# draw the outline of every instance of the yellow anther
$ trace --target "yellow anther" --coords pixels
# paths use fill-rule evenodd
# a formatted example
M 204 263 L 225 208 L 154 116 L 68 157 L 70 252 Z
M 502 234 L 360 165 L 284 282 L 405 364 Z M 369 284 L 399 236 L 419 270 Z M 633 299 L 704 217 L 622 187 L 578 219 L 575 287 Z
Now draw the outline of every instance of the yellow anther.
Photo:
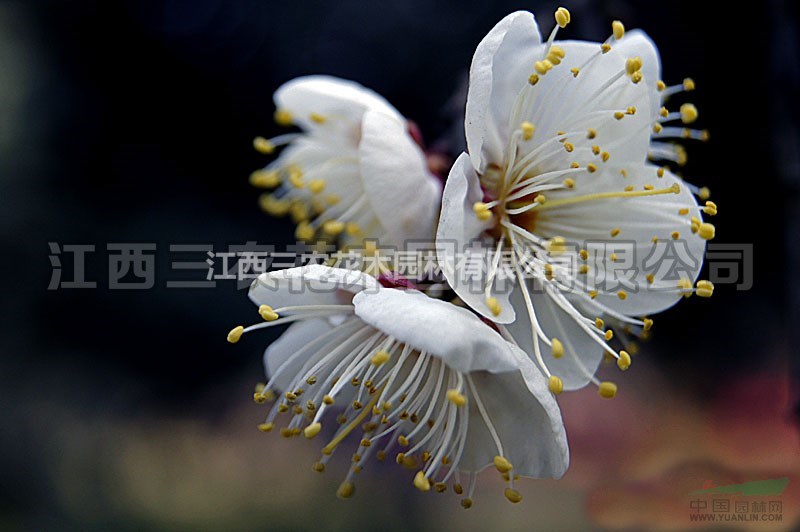
M 708 223 L 701 223 L 698 229 L 698 235 L 705 240 L 710 240 L 714 238 L 715 234 L 715 225 Z
M 496 297 L 487 297 L 485 301 L 486 306 L 487 306 L 494 316 L 498 316 L 501 312 L 501 307 Z
M 550 375 L 548 383 L 548 387 L 550 392 L 556 395 L 562 393 L 563 389 L 563 383 L 562 379 L 554 375 Z
M 588 163 L 586 167 L 589 173 L 593 173 L 597 171 L 597 166 L 594 164 L 592 163 Z
M 662 117 L 666 118 L 669 114 L 669 112 L 667 108 L 662 106 L 659 110 L 659 115 Z
M 546 203 L 547 199 L 545 195 L 543 194 L 537 194 L 537 195 L 534 200 L 536 203 L 541 205 L 542 204 Z
M 611 46 L 607 43 L 603 43 L 601 46 L 601 52 L 604 54 L 608 53 L 611 49 Z
M 655 280 L 655 276 L 652 274 L 647 274 L 646 277 L 648 284 L 653 284 Z
M 611 230 L 610 235 L 613 237 L 615 237 L 619 235 L 621 231 L 618 227 Z
M 591 148 L 593 154 L 595 155 L 599 155 L 601 150 L 599 146 L 595 145 L 594 144 Z
M 565 142 L 564 145 L 565 150 L 570 153 L 574 151 L 574 145 L 568 142 Z
M 545 276 L 548 281 L 552 280 L 554 276 L 554 269 L 552 264 L 548 263 L 544 265 L 544 268 Z
M 534 64 L 534 68 L 538 74 L 542 75 L 546 74 L 549 70 L 553 68 L 553 64 L 547 59 L 540 61 L 536 61 Z
M 677 285 L 680 290 L 679 290 L 682 294 L 686 298 L 690 297 L 693 293 L 692 288 L 692 283 L 689 279 L 683 278 L 678 281 Z
M 706 201 L 705 207 L 703 209 L 704 213 L 705 213 L 711 216 L 715 216 L 717 213 L 717 206 L 714 202 L 710 201 Z
M 599 293 L 599 292 L 595 290 L 592 290 L 588 292 L 588 296 L 589 295 L 591 299 L 595 299 Z
M 362 235 L 363 233 L 360 226 L 355 222 L 348 222 L 345 228 L 345 232 L 350 236 L 356 237 Z
M 401 446 L 405 446 L 404 447 L 409 445 L 409 441 L 407 437 L 403 435 L 400 435 L 398 438 L 398 442 Z
M 710 189 L 707 187 L 701 187 L 698 192 L 698 196 L 701 200 L 705 200 L 709 199 L 710 195 Z
M 619 357 L 617 360 L 617 365 L 621 371 L 625 371 L 630 367 L 631 363 L 631 357 L 628 352 L 623 350 L 619 352 Z
M 345 223 L 341 221 L 335 220 L 329 220 L 323 223 L 322 228 L 324 232 L 330 235 L 338 235 L 342 233 L 345 228 Z
M 325 395 L 323 398 L 323 403 L 329 406 L 333 404 L 334 404 L 334 398 L 329 395 Z
M 511 502 L 516 504 L 522 500 L 522 496 L 517 490 L 510 488 L 505 488 L 504 493 L 505 497 Z
M 634 190 L 634 186 L 633 185 L 629 185 L 622 189 L 626 192 L 630 192 Z
M 623 38 L 625 34 L 625 30 L 624 26 L 621 21 L 616 20 L 612 22 L 612 30 L 615 40 L 619 40 Z
M 528 83 L 532 86 L 536 85 L 536 82 L 537 84 L 539 80 L 539 76 L 536 74 L 531 74 L 528 79 Z
M 614 113 L 614 118 L 618 120 L 622 120 L 624 118 L 625 114 L 625 113 L 621 111 L 617 111 L 615 112 Z
M 284 216 L 290 211 L 290 203 L 284 200 L 280 200 L 269 194 L 262 194 L 259 198 L 259 206 L 264 212 L 273 216 Z
M 617 295 L 620 300 L 626 300 L 627 298 L 627 292 L 623 290 L 619 290 L 621 291 L 618 291 Z
M 637 84 L 642 81 L 643 77 L 641 70 L 639 70 L 631 74 L 631 79 L 634 84 Z
M 253 145 L 254 149 L 260 153 L 265 154 L 269 154 L 273 153 L 275 149 L 275 145 L 270 141 L 264 137 L 258 136 L 253 139 Z
M 663 178 L 665 171 L 664 167 L 659 167 L 656 172 L 658 178 Z
M 562 58 L 557 55 L 553 54 L 551 50 L 546 57 L 546 60 L 550 62 L 553 66 L 558 65 L 561 63 Z
M 626 110 L 626 114 L 630 115 L 634 115 L 636 112 L 636 107 L 634 106 L 629 106 Z
M 592 128 L 589 128 L 587 131 L 587 137 L 588 139 L 592 139 L 596 138 L 597 134 L 597 133 L 596 129 Z
M 625 67 L 626 67 L 626 72 L 630 75 L 642 69 L 642 61 L 641 57 L 637 56 L 627 59 Z
M 465 509 L 468 509 L 472 507 L 473 503 L 472 499 L 468 498 L 465 498 L 460 501 L 461 506 Z
M 610 153 L 608 152 L 602 152 L 600 156 L 602 161 L 605 162 L 607 162 L 610 158 Z
M 678 231 L 673 231 L 670 235 L 673 240 L 678 240 L 680 237 L 680 232 Z
M 315 462 L 313 466 L 313 470 L 320 473 L 324 472 L 325 468 L 325 464 L 321 462 Z
M 303 182 L 303 177 L 302 173 L 298 171 L 289 172 L 289 176 L 288 180 L 291 185 L 295 188 L 300 189 L 304 188 L 306 185 L 304 181 Z
M 656 84 L 656 87 L 659 92 L 660 92 L 666 89 L 666 85 L 662 80 L 658 80 Z
M 683 87 L 686 92 L 691 91 L 695 89 L 695 83 L 693 79 L 689 78 L 685 78 L 683 81 Z
M 352 497 L 355 491 L 355 487 L 353 483 L 349 482 L 344 482 L 337 488 L 337 497 L 344 499 Z
M 290 204 L 289 211 L 292 219 L 295 223 L 299 223 L 304 221 L 308 221 L 309 216 L 307 207 L 305 203 L 299 201 L 295 201 Z
M 274 115 L 274 119 L 277 124 L 281 126 L 289 126 L 293 124 L 294 119 L 292 115 L 288 110 L 279 108 L 275 111 Z
M 611 253 L 609 257 L 609 259 L 613 262 L 617 262 L 618 258 L 617 254 L 615 253 Z
M 570 69 L 570 71 L 573 75 L 574 78 L 577 78 L 580 72 L 580 69 L 576 67 L 574 67 Z
M 285 413 L 289 411 L 289 406 L 285 404 L 282 403 L 278 405 L 278 412 L 281 413 Z
M 552 338 L 551 343 L 551 348 L 552 356 L 557 359 L 563 357 L 564 353 L 564 348 L 562 343 L 557 338 Z
M 251 173 L 249 177 L 249 181 L 250 185 L 259 188 L 273 188 L 279 185 L 281 181 L 278 172 L 274 171 L 258 170 Z
M 372 443 L 369 439 L 365 438 L 363 438 L 360 442 L 360 446 L 366 448 L 371 447 Z
M 531 122 L 526 121 L 521 123 L 522 137 L 526 141 L 531 139 L 533 135 L 535 128 Z
M 693 104 L 689 103 L 681 104 L 680 111 L 681 119 L 683 123 L 688 124 L 692 123 L 697 120 L 699 114 L 697 108 Z
M 292 429 L 287 427 L 284 427 L 280 429 L 280 435 L 285 438 L 289 438 L 293 436 L 293 433 Z
M 295 230 L 295 236 L 298 240 L 305 241 L 310 240 L 314 238 L 315 231 L 313 227 L 307 222 L 304 221 L 299 223 Z
M 322 427 L 320 422 L 315 422 L 306 427 L 303 431 L 304 436 L 309 439 L 311 439 L 318 435 Z
M 483 202 L 475 202 L 473 205 L 473 210 L 479 220 L 484 221 L 491 219 L 492 215 L 492 211 L 489 209 L 487 204 Z
M 654 323 L 652 319 L 648 318 L 644 318 L 643 321 L 643 330 L 645 331 L 649 331 L 652 329 L 653 323 Z
M 610 399 L 616 396 L 617 391 L 617 387 L 614 383 L 606 381 L 600 383 L 598 388 L 598 392 L 601 397 Z
M 274 423 L 270 422 L 266 422 L 268 423 L 262 423 L 258 425 L 258 429 L 262 432 L 268 432 L 272 431 L 274 427 Z
M 326 122 L 327 118 L 325 116 L 318 113 L 312 113 L 309 115 L 309 119 L 314 122 L 318 124 L 322 124 Z
M 678 210 L 678 214 L 681 215 L 688 215 L 690 211 L 688 208 L 682 208 Z
M 430 483 L 429 479 L 425 477 L 424 471 L 420 470 L 415 476 L 413 483 L 416 488 L 423 492 L 426 492 L 430 490 Z
M 567 247 L 564 237 L 556 236 L 546 242 L 545 247 L 547 251 L 550 255 L 557 255 L 562 253 L 566 251 Z
M 453 404 L 457 406 L 463 406 L 467 404 L 467 399 L 459 390 L 455 389 L 449 389 L 446 393 L 447 400 Z
M 559 7 L 555 12 L 555 19 L 560 28 L 564 28 L 570 23 L 571 17 L 570 13 L 567 9 L 563 7 Z
M 578 162 L 573 162 L 570 164 L 570 168 L 575 169 L 579 168 L 580 166 Z
M 698 297 L 708 298 L 712 296 L 714 289 L 714 284 L 707 280 L 697 281 L 696 288 L 696 293 Z
M 707 142 L 710 138 L 710 132 L 707 130 L 702 130 L 700 133 L 700 140 L 704 142 Z
M 494 465 L 497 470 L 501 473 L 507 473 L 513 469 L 513 465 L 505 457 L 498 455 L 496 455 L 493 460 Z
M 606 341 L 609 341 L 613 339 L 614 334 L 612 330 L 610 329 L 606 331 L 604 336 Z
M 564 49 L 561 47 L 557 45 L 552 45 L 548 54 L 548 55 L 552 55 L 558 57 L 559 59 L 563 59 L 566 55 Z
M 578 269 L 578 273 L 581 274 L 585 274 L 589 273 L 590 269 L 588 265 L 584 264 L 581 264 Z
M 601 329 L 603 329 L 605 326 L 604 319 L 603 321 L 600 317 L 596 318 L 595 323 L 596 328 Z
M 375 366 L 379 366 L 385 363 L 390 359 L 390 353 L 384 350 L 380 350 L 375 353 L 371 359 L 371 363 Z
M 268 305 L 261 305 L 258 311 L 260 316 L 266 321 L 273 321 L 277 320 L 280 316 L 273 310 L 273 308 Z
M 585 249 L 581 249 L 579 253 L 580 258 L 583 260 L 587 260 L 589 256 L 589 254 L 587 250 Z
M 237 326 L 230 331 L 227 336 L 227 341 L 233 344 L 237 343 L 240 339 L 244 331 L 244 326 Z
M 323 179 L 317 179 L 309 181 L 308 185 L 309 191 L 313 194 L 319 194 L 325 189 L 326 183 Z
M 570 178 L 566 178 L 563 182 L 563 185 L 568 188 L 570 189 L 574 188 L 575 184 L 575 183 L 574 179 Z
M 653 133 L 657 134 L 661 132 L 663 130 L 663 126 L 661 124 L 657 123 L 656 122 L 653 126 L 652 131 L 653 129 Z
M 655 187 L 651 184 L 647 184 L 643 185 L 643 190 L 654 190 Z

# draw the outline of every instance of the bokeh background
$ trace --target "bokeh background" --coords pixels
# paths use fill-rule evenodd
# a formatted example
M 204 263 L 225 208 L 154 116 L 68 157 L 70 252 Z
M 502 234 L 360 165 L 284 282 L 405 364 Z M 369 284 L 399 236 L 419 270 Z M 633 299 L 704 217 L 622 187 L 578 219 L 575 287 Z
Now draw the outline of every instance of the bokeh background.
M 800 128 L 800 64 L 797 2 L 775 0 L 745 3 L 735 9 L 696 0 L 567 2 L 574 21 L 561 36 L 604 41 L 615 18 L 647 31 L 659 45 L 668 83 L 692 76 L 699 87 L 691 96 L 712 136 L 707 145 L 690 145 L 686 177 L 710 188 L 719 207 L 716 242 L 754 243 L 754 284 L 748 292 L 720 285 L 711 301 L 692 298 L 661 316 L 614 401 L 602 401 L 593 390 L 561 396 L 572 452 L 572 467 L 562 481 L 522 481 L 523 504 L 505 502 L 495 475 L 483 475 L 474 508 L 464 512 L 453 494 L 417 494 L 408 473 L 390 465 L 370 465 L 359 479 L 357 497 L 343 502 L 334 497 L 341 471 L 312 472 L 318 445 L 257 432 L 261 411 L 251 400 L 253 383 L 263 379 L 260 353 L 273 336 L 265 333 L 233 348 L 224 341 L 230 326 L 254 319 L 254 308 L 230 280 L 212 289 L 166 289 L 165 282 L 188 277 L 171 269 L 170 244 L 207 244 L 218 250 L 248 241 L 285 245 L 293 234 L 288 222 L 263 216 L 246 176 L 265 161 L 250 146 L 254 135 L 274 135 L 272 93 L 282 82 L 301 74 L 326 73 L 356 80 L 381 93 L 421 127 L 428 141 L 457 139 L 459 97 L 475 45 L 501 17 L 517 8 L 535 11 L 545 32 L 552 27 L 553 2 L 304 1 L 280 2 L 247 0 L 37 1 L 0 0 L 0 205 L 2 352 L 0 363 L 0 530 L 475 530 L 684 529 L 701 525 L 689 522 L 689 493 L 706 485 L 789 477 L 781 522 L 757 525 L 778 531 L 798 526 L 800 499 L 797 391 L 800 308 Z M 156 243 L 156 285 L 150 290 L 108 290 L 107 242 Z M 98 288 L 47 291 L 52 271 L 48 243 L 96 245 L 96 253 L 87 257 L 87 276 Z

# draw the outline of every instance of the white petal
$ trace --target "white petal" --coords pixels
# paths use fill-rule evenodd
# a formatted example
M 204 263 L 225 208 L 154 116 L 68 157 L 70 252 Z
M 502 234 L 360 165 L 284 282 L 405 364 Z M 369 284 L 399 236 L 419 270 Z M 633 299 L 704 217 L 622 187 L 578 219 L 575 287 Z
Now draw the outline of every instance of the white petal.
M 519 90 L 525 85 L 533 67 L 535 50 L 541 40 L 538 28 L 532 14 L 523 10 L 506 16 L 480 42 L 474 54 L 470 70 L 469 89 L 466 108 L 465 127 L 468 149 L 476 170 L 483 171 L 489 163 L 501 164 L 508 139 L 508 122 Z
M 374 277 L 361 272 L 313 264 L 306 266 L 263 273 L 251 284 L 249 298 L 257 305 L 267 304 L 274 308 L 287 306 L 337 304 L 349 303 L 349 296 L 363 290 L 375 291 L 381 288 L 378 282 Z
M 558 359 L 553 357 L 551 347 L 539 340 L 541 355 L 550 372 L 562 379 L 565 390 L 572 390 L 581 388 L 588 384 L 596 371 L 603 357 L 603 349 L 562 309 L 540 288 L 538 283 L 528 282 L 536 319 L 547 337 L 559 339 L 564 348 L 564 356 Z M 507 329 L 522 350 L 533 359 L 534 355 L 533 335 L 521 290 L 516 290 L 511 299 L 512 304 L 519 309 L 519 315 L 516 321 L 507 325 Z
M 363 115 L 362 128 L 362 137 L 359 149 L 363 187 L 377 217 L 388 234 L 390 241 L 381 244 L 402 246 L 407 240 L 433 239 L 441 195 L 441 186 L 438 179 L 428 172 L 425 155 L 408 133 L 406 123 L 382 113 L 368 111 Z
M 318 114 L 328 121 L 344 119 L 357 127 L 365 110 L 373 110 L 381 112 L 400 120 L 404 119 L 383 97 L 355 82 L 329 76 L 315 75 L 296 78 L 282 85 L 274 94 L 274 100 L 277 108 L 289 110 L 297 124 L 306 129 L 313 129 L 318 125 L 309 117 L 313 114 Z
M 490 420 L 503 446 L 504 456 L 513 464 L 513 473 L 528 477 L 541 478 L 560 478 L 566 471 L 569 464 L 569 452 L 565 430 L 558 406 L 553 396 L 549 391 L 547 381 L 529 360 L 520 371 L 496 375 L 480 372 L 471 375 Z M 473 399 L 469 404 L 470 412 L 467 441 L 459 467 L 468 470 L 477 471 L 492 463 L 497 453 L 497 448 Z
M 442 201 L 442 208 L 436 238 L 437 255 L 440 267 L 448 282 L 462 300 L 477 312 L 498 323 L 507 323 L 514 320 L 514 310 L 508 302 L 511 285 L 502 290 L 493 290 L 492 295 L 497 298 L 502 312 L 496 317 L 485 303 L 484 287 L 488 272 L 486 267 L 481 268 L 480 275 L 474 277 L 465 270 L 466 266 L 464 259 L 465 250 L 470 249 L 478 253 L 485 252 L 486 248 L 481 246 L 473 247 L 483 231 L 492 224 L 478 220 L 473 209 L 474 202 L 482 201 L 483 196 L 478 177 L 467 154 L 463 154 L 455 161 L 445 185 Z M 485 257 L 480 258 L 486 266 Z
M 657 167 L 643 164 L 626 167 L 627 178 L 610 168 L 578 183 L 572 191 L 547 194 L 554 200 L 564 197 L 604 192 L 617 192 L 630 185 L 640 192 L 646 184 L 664 190 L 676 184 L 680 185 L 680 193 L 632 198 L 618 198 L 578 203 L 543 212 L 537 216 L 536 233 L 546 238 L 560 236 L 592 251 L 599 250 L 597 262 L 590 256 L 589 279 L 594 279 L 600 293 L 594 301 L 613 310 L 630 316 L 645 315 L 661 311 L 675 304 L 681 297 L 675 289 L 679 276 L 695 281 L 703 261 L 706 241 L 691 232 L 690 216 L 701 217 L 695 198 L 681 180 L 667 171 L 662 178 L 657 178 Z M 603 279 L 613 280 L 621 275 L 629 275 L 627 284 L 610 283 L 604 286 Z M 663 280 L 650 285 L 645 278 L 650 273 Z M 672 263 L 681 270 L 669 272 L 658 268 L 668 268 Z M 616 293 L 621 289 L 627 293 L 626 300 L 620 300 Z M 618 254 L 617 263 L 610 260 L 611 251 Z M 680 240 L 672 241 L 671 234 L 678 231 Z M 617 227 L 621 230 L 613 239 L 610 232 Z M 689 214 L 678 214 L 683 209 L 689 209 Z M 653 244 L 652 238 L 657 236 L 659 243 Z M 665 260 L 654 260 L 659 256 Z
M 303 365 L 314 352 L 310 351 L 306 357 L 297 357 L 281 370 L 281 368 L 289 359 L 293 355 L 306 345 L 333 329 L 326 319 L 311 319 L 292 323 L 279 338 L 271 343 L 264 353 L 264 365 L 267 377 L 271 379 L 280 368 L 282 373 L 272 382 L 279 391 L 286 391 L 293 380 L 298 374 Z
M 427 351 L 444 361 L 447 365 L 461 372 L 484 370 L 494 373 L 510 371 L 519 367 L 519 351 L 475 315 L 465 309 L 440 300 L 433 299 L 418 291 L 386 288 L 376 292 L 365 292 L 357 294 L 353 300 L 356 315 L 369 325 L 421 351 Z

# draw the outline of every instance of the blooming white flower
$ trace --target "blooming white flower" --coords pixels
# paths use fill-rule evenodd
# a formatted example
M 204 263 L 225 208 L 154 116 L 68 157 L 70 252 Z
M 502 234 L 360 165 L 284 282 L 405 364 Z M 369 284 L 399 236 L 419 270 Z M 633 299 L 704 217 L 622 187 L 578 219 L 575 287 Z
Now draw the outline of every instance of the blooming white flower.
M 274 193 L 262 196 L 261 207 L 272 215 L 291 214 L 297 225 L 296 236 L 302 240 L 338 237 L 345 243 L 358 243 L 364 238 L 377 239 L 388 245 L 400 245 L 407 239 L 433 238 L 441 194 L 440 180 L 428 171 L 425 155 L 408 132 L 408 123 L 384 98 L 354 82 L 326 76 L 308 76 L 295 79 L 281 86 L 275 93 L 276 121 L 281 125 L 297 125 L 302 131 L 267 139 L 259 137 L 254 140 L 255 149 L 270 155 L 278 147 L 286 145 L 278 158 L 251 176 L 251 183 L 265 188 L 278 187 Z
M 516 476 L 561 477 L 569 464 L 566 437 L 558 408 L 547 381 L 525 353 L 468 310 L 428 296 L 418 290 L 383 287 L 376 278 L 360 272 L 315 265 L 262 274 L 253 284 L 249 293 L 265 321 L 247 328 L 236 327 L 227 339 L 236 343 L 244 332 L 287 323 L 293 323 L 280 338 L 267 348 L 264 357 L 269 382 L 254 393 L 257 403 L 277 399 L 259 429 L 270 432 L 284 413 L 283 436 L 315 437 L 328 422 L 338 427 L 313 468 L 321 472 L 333 453 L 351 433 L 361 432 L 347 477 L 337 492 L 343 498 L 353 494 L 353 477 L 373 453 L 381 461 L 397 448 L 396 462 L 417 471 L 413 483 L 418 489 L 444 491 L 450 481 L 456 494 L 465 494 L 463 506 L 471 505 L 476 473 L 492 463 L 509 482 L 504 494 L 514 503 L 522 497 L 513 487 Z M 468 474 L 466 489 L 461 485 L 463 472 Z M 338 418 L 330 412 L 337 408 Z
M 622 370 L 630 365 L 630 355 L 609 346 L 614 331 L 605 329 L 602 317 L 642 330 L 650 327 L 651 320 L 637 318 L 669 308 L 683 295 L 709 295 L 714 287 L 705 280 L 695 285 L 707 241 L 714 236 L 714 226 L 703 221 L 701 212 L 716 214 L 713 202 L 699 208 L 689 187 L 667 169 L 647 162 L 654 157 L 682 162 L 682 150 L 665 143 L 651 144 L 651 136 L 703 138 L 704 133 L 661 125 L 674 120 L 694 121 L 698 111 L 688 103 L 672 114 L 662 106 L 662 98 L 693 85 L 688 79 L 683 86 L 666 88 L 660 80 L 659 56 L 652 42 L 641 32 L 626 33 L 621 23 L 613 22 L 613 35 L 604 43 L 554 40 L 558 30 L 569 24 L 569 11 L 558 8 L 555 27 L 548 40 L 543 43 L 532 14 L 518 11 L 501 20 L 478 45 L 472 62 L 465 121 L 468 150 L 454 164 L 445 186 L 437 242 L 444 274 L 462 300 L 489 319 L 506 325 L 515 340 L 529 353 L 547 375 L 561 379 L 555 388 L 574 389 L 594 381 L 603 396 L 613 396 L 616 389 L 612 383 L 599 383 L 593 375 L 605 352 L 616 358 Z M 480 239 L 489 244 L 483 250 L 484 267 L 475 286 L 466 274 L 465 263 L 449 250 L 463 251 L 468 243 Z M 685 262 L 678 278 L 655 271 L 647 258 L 673 253 L 676 248 Z M 510 288 L 503 289 L 500 282 L 506 270 Z M 510 256 L 508 265 L 499 262 L 505 251 Z M 608 247 L 621 245 L 624 254 Z M 521 320 L 514 309 L 525 312 Z

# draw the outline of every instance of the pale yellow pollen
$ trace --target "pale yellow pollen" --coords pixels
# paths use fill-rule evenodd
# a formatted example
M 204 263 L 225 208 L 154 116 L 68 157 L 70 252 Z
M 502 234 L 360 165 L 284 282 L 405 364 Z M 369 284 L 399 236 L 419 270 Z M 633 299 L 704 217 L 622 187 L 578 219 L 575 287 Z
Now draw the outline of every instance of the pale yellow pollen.
M 303 435 L 308 439 L 311 439 L 318 435 L 322 428 L 321 423 L 315 422 L 306 427 L 303 431 Z
M 560 28 L 565 28 L 570 22 L 571 18 L 571 14 L 567 9 L 563 7 L 559 7 L 555 12 L 554 16 L 556 21 Z
M 546 74 L 549 70 L 553 68 L 553 64 L 547 59 L 539 61 L 534 62 L 534 68 L 538 74 L 542 75 Z
M 536 74 L 531 74 L 528 79 L 528 83 L 532 86 L 537 84 L 539 80 L 539 76 Z
M 574 179 L 570 178 L 566 178 L 563 182 L 563 185 L 568 188 L 571 189 L 575 187 L 575 183 Z
M 273 216 L 285 216 L 289 211 L 290 207 L 290 203 L 284 200 L 281 200 L 276 198 L 270 194 L 262 194 L 259 198 L 259 206 L 264 212 Z
M 279 185 L 281 181 L 278 172 L 274 171 L 258 170 L 251 173 L 249 177 L 249 181 L 250 185 L 259 188 L 273 188 Z
M 413 483 L 416 488 L 423 492 L 429 491 L 431 486 L 429 479 L 425 477 L 424 471 L 420 470 L 415 476 Z
M 326 183 L 323 179 L 315 179 L 308 182 L 309 191 L 313 194 L 318 194 L 325 190 Z
M 338 235 L 342 233 L 345 228 L 345 223 L 341 221 L 335 220 L 329 220 L 323 223 L 322 228 L 324 232 L 330 235 Z
M 678 281 L 677 285 L 681 292 L 684 297 L 688 298 L 693 294 L 692 287 L 692 283 L 689 279 L 683 278 Z
M 615 237 L 619 235 L 621 231 L 618 227 L 611 230 L 610 235 L 613 237 Z
M 294 121 L 292 114 L 288 110 L 279 108 L 275 112 L 273 117 L 275 121 L 278 125 L 286 127 L 292 125 Z
M 329 204 L 330 205 L 334 205 L 338 204 L 341 200 L 340 196 L 336 194 L 330 194 L 325 197 L 325 202 Z
M 489 209 L 487 204 L 483 202 L 475 202 L 473 205 L 473 210 L 479 220 L 484 221 L 491 219 L 492 215 L 492 211 Z
M 557 236 L 547 241 L 545 246 L 547 251 L 550 255 L 557 255 L 562 253 L 567 250 L 566 242 L 564 238 L 559 236 Z
M 562 59 L 566 56 L 565 52 L 563 48 L 557 45 L 552 45 L 548 54 L 549 55 L 553 55 L 561 59 Z
M 517 490 L 510 488 L 505 488 L 504 493 L 505 497 L 511 502 L 516 504 L 522 500 L 522 496 Z
M 587 131 L 587 137 L 588 139 L 592 139 L 596 138 L 597 134 L 597 133 L 596 129 L 592 128 L 589 128 Z
M 620 300 L 626 300 L 627 298 L 627 292 L 623 290 L 619 290 L 621 291 L 618 291 L 617 295 Z
M 272 142 L 265 138 L 260 136 L 258 136 L 253 139 L 253 145 L 254 149 L 260 153 L 267 155 L 273 153 L 275 149 L 275 146 Z
M 698 235 L 705 240 L 710 240 L 714 238 L 715 234 L 715 225 L 708 223 L 701 223 L 698 229 Z
M 686 92 L 691 91 L 695 89 L 695 83 L 693 79 L 691 78 L 685 78 L 683 81 L 683 87 Z
M 535 128 L 531 122 L 526 121 L 521 124 L 522 137 L 525 141 L 532 139 Z
M 562 379 L 554 375 L 550 375 L 548 383 L 548 388 L 551 393 L 557 395 L 563 392 L 564 385 Z
M 710 189 L 707 187 L 701 187 L 698 193 L 698 197 L 702 200 L 706 200 L 709 199 L 710 195 Z
M 552 356 L 557 359 L 563 357 L 564 353 L 564 349 L 563 345 L 560 340 L 556 339 L 557 338 L 552 338 L 551 343 Z
M 312 121 L 318 124 L 322 124 L 326 122 L 327 118 L 323 115 L 318 113 L 310 113 L 309 118 Z
M 496 297 L 487 297 L 485 301 L 486 305 L 494 316 L 498 316 L 501 312 L 501 307 Z
M 513 468 L 512 464 L 504 457 L 499 455 L 496 455 L 493 460 L 494 465 L 497 470 L 501 473 L 506 473 L 510 472 Z
M 710 201 L 706 201 L 705 206 L 703 209 L 704 213 L 705 213 L 711 216 L 715 216 L 717 213 L 717 206 L 714 202 Z
M 631 357 L 628 352 L 623 350 L 619 352 L 619 357 L 617 360 L 617 365 L 621 371 L 625 371 L 630 367 L 631 363 Z
M 264 304 L 260 305 L 258 311 L 260 316 L 266 321 L 273 321 L 277 320 L 280 316 L 275 312 L 271 306 Z
M 234 344 L 238 342 L 243 334 L 244 330 L 244 326 L 237 326 L 230 331 L 227 336 L 227 342 Z
M 459 390 L 455 389 L 449 389 L 446 393 L 447 400 L 453 404 L 457 406 L 463 406 L 467 404 L 467 399 Z
M 699 114 L 697 108 L 693 104 L 689 103 L 685 103 L 681 105 L 680 110 L 681 119 L 683 123 L 688 124 L 692 123 L 697 120 Z
M 709 281 L 705 280 L 697 281 L 696 288 L 696 293 L 698 297 L 708 298 L 713 295 L 714 287 L 713 283 Z
M 313 239 L 315 232 L 313 227 L 307 222 L 303 221 L 296 226 L 295 232 L 295 236 L 298 240 L 305 241 Z
M 623 23 L 620 21 L 616 20 L 612 22 L 612 30 L 615 40 L 619 40 L 623 38 L 625 34 L 625 29 Z
M 610 399 L 616 396 L 617 391 L 617 387 L 614 383 L 606 381 L 600 383 L 598 388 L 598 392 L 601 397 Z
M 355 491 L 355 487 L 353 483 L 349 482 L 344 482 L 337 488 L 337 497 L 344 499 L 352 497 Z
M 641 70 L 642 66 L 642 61 L 641 57 L 638 56 L 627 59 L 626 64 L 626 72 L 630 75 L 637 71 Z

